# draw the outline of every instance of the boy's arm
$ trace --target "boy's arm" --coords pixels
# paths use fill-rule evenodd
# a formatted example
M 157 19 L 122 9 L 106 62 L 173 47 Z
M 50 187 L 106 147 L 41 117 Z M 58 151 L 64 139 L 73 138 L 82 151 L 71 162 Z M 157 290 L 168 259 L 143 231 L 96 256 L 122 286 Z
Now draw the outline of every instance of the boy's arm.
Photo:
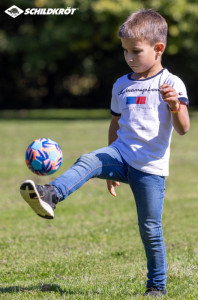
M 184 103 L 179 103 L 178 97 L 176 92 L 175 89 L 167 84 L 163 84 L 160 88 L 160 90 L 163 100 L 169 105 L 171 112 L 173 125 L 178 134 L 183 135 L 188 132 L 188 131 L 190 127 L 190 123 L 187 105 Z M 177 113 L 173 113 L 177 111 L 179 112 Z
M 112 115 L 112 117 L 111 122 L 109 127 L 108 142 L 109 145 L 113 143 L 117 138 L 117 131 L 119 128 L 119 126 L 118 122 L 120 118 L 121 117 L 117 116 Z M 107 186 L 110 193 L 115 197 L 116 197 L 115 186 L 119 186 L 120 185 L 119 182 L 111 180 L 107 180 Z
M 108 145 L 112 144 L 117 138 L 117 132 L 119 128 L 119 126 L 118 122 L 120 118 L 120 116 L 116 116 L 112 115 L 112 117 L 109 128 L 108 139 Z
M 181 103 L 180 112 L 176 114 L 173 114 L 172 112 L 172 120 L 174 128 L 178 134 L 183 135 L 187 133 L 190 127 L 190 123 L 188 111 L 187 105 Z

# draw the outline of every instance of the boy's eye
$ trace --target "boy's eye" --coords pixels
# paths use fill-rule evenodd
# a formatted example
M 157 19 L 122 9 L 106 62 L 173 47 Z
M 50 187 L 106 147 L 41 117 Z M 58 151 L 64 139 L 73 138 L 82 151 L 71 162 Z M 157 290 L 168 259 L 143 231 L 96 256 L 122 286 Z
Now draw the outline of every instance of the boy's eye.
M 137 54 L 141 52 L 143 50 L 136 49 L 134 50 L 129 51 L 132 52 L 135 54 Z M 123 51 L 126 53 L 128 53 L 128 50 L 124 48 L 123 47 Z
M 133 50 L 134 54 L 135 52 L 136 54 L 141 52 L 141 50 Z

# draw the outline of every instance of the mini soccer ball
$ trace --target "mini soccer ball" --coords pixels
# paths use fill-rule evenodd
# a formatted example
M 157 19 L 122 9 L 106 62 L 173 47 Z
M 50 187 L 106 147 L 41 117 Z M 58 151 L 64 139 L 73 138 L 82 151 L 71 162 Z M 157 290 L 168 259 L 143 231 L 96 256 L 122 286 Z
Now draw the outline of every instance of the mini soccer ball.
M 27 149 L 25 155 L 25 160 L 28 167 L 32 172 L 38 175 L 50 175 L 56 172 L 60 167 L 62 163 L 62 152 L 58 144 L 50 139 L 46 138 L 40 138 L 42 139 L 37 139 L 32 142 Z

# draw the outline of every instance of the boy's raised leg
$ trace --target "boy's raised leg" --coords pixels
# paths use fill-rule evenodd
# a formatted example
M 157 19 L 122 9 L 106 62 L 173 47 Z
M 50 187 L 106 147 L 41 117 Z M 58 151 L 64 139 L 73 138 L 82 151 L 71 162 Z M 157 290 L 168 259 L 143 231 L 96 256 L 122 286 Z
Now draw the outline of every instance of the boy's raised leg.
M 72 167 L 55 180 L 48 184 L 43 186 L 37 185 L 31 180 L 28 180 L 22 183 L 20 190 L 21 194 L 24 199 L 36 213 L 38 215 L 44 218 L 50 219 L 54 219 L 54 210 L 58 202 L 61 201 L 83 185 L 85 182 L 94 177 L 113 180 L 128 183 L 127 172 L 127 164 L 122 158 L 119 152 L 116 148 L 109 146 L 81 156 Z

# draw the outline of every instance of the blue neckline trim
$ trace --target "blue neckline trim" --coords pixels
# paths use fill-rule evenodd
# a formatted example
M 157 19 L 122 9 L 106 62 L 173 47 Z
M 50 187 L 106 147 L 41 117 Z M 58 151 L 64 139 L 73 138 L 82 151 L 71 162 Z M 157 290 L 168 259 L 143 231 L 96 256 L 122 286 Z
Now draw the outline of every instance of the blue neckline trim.
M 128 74 L 127 73 L 127 78 L 132 81 L 144 81 L 149 80 L 157 76 L 165 70 L 165 69 L 164 67 L 161 71 L 154 75 L 150 77 L 143 79 L 138 79 L 140 80 L 136 79 L 132 79 L 131 76 L 134 72 L 132 72 Z

